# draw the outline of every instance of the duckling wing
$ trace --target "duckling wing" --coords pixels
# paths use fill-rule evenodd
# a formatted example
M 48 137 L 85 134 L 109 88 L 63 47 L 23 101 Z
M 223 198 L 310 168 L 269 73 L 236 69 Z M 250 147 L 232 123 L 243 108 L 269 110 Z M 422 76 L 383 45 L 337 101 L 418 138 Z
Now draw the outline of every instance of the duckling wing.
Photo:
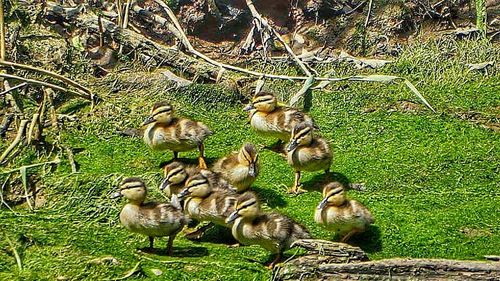
M 186 223 L 186 219 L 182 212 L 177 209 L 173 206 L 167 203 L 148 202 L 142 205 L 141 210 L 139 215 L 139 219 L 142 223 L 144 229 L 146 229 L 150 236 L 165 236 L 175 232 L 179 230 Z
M 213 133 L 207 126 L 202 123 L 187 119 L 179 119 L 176 124 L 175 130 L 177 135 L 180 140 L 187 141 L 194 141 L 198 143 L 202 143 L 205 138 L 213 134 Z

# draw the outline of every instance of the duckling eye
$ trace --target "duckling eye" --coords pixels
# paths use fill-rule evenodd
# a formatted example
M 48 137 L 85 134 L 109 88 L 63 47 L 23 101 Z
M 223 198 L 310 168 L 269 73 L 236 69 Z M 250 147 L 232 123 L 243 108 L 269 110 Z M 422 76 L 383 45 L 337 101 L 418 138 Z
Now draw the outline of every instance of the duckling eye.
M 253 200 L 248 202 L 243 203 L 243 205 L 239 206 L 238 211 L 249 207 L 255 204 L 257 202 Z

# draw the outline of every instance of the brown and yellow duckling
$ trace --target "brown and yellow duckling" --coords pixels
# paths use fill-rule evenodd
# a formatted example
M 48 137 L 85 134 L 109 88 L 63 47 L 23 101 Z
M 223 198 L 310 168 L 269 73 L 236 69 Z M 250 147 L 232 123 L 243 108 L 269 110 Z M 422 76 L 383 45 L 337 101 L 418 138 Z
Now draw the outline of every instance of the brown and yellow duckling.
M 258 92 L 253 98 L 251 102 L 244 110 L 251 112 L 249 113 L 251 127 L 259 134 L 265 137 L 275 138 L 279 139 L 278 143 L 282 143 L 286 142 L 290 139 L 292 130 L 296 124 L 305 122 L 315 127 L 315 125 L 312 119 L 300 110 L 284 106 L 279 104 L 276 98 L 272 93 L 264 92 Z
M 179 194 L 179 199 L 184 201 L 184 212 L 191 218 L 198 221 L 208 221 L 214 224 L 230 228 L 232 226 L 226 222 L 227 217 L 233 212 L 235 203 L 238 195 L 233 187 L 231 186 L 217 174 L 207 170 L 202 170 L 189 178 L 185 184 L 185 188 Z M 194 238 L 208 228 L 206 227 L 188 235 Z
M 199 152 L 199 164 L 200 168 L 207 168 L 204 158 L 204 147 L 203 143 L 206 137 L 213 133 L 203 123 L 184 118 L 174 117 L 173 107 L 167 102 L 159 102 L 154 104 L 149 117 L 144 121 L 143 126 L 146 126 L 143 137 L 145 143 L 155 150 L 171 150 L 174 154 L 174 159 L 177 159 L 178 153 L 192 150 L 198 148 Z
M 160 188 L 169 199 L 174 195 L 178 195 L 185 187 L 185 183 L 188 178 L 193 175 L 200 171 L 198 168 L 192 165 L 187 165 L 179 161 L 175 161 L 164 166 L 164 180 L 160 183 Z
M 150 250 L 153 250 L 154 238 L 167 236 L 169 237 L 167 249 L 166 250 L 168 255 L 172 255 L 172 247 L 176 234 L 182 230 L 187 221 L 179 206 L 174 201 L 172 204 L 166 203 L 150 202 L 144 203 L 147 194 L 147 190 L 145 184 L 141 179 L 132 177 L 133 178 L 127 178 L 121 183 L 119 192 L 112 195 L 112 198 L 118 198 L 124 196 L 129 202 L 125 205 L 120 213 L 120 222 L 125 228 L 132 232 L 148 236 L 150 244 Z
M 294 185 L 290 190 L 291 193 L 300 193 L 306 191 L 301 188 L 300 180 L 301 171 L 315 171 L 324 170 L 326 174 L 328 174 L 332 160 L 332 153 L 329 145 L 327 141 L 320 137 L 314 136 L 313 132 L 314 128 L 310 124 L 304 123 L 300 123 L 295 126 L 292 131 L 292 135 L 286 149 L 287 151 L 287 159 L 288 163 L 295 171 L 295 178 Z
M 339 236 L 341 242 L 347 242 L 354 234 L 366 231 L 370 224 L 375 223 L 372 215 L 368 209 L 356 200 L 350 200 L 345 197 L 343 186 L 337 182 L 333 182 L 326 185 L 323 190 L 323 198 L 316 210 L 315 215 L 315 221 L 320 224 L 326 227 L 328 230 L 333 231 Z
M 237 188 L 237 192 L 242 192 L 247 190 L 255 180 L 258 175 L 259 171 L 258 152 L 254 145 L 246 142 L 239 151 L 234 151 L 229 155 L 220 159 L 214 164 L 213 171 L 221 174 L 223 178 L 227 180 L 232 185 Z
M 227 222 L 230 223 L 235 222 L 232 226 L 232 233 L 236 240 L 245 245 L 259 245 L 277 256 L 268 267 L 272 268 L 279 261 L 283 252 L 290 248 L 291 244 L 297 240 L 302 239 L 309 239 L 310 235 L 304 227 L 285 216 L 274 212 L 261 212 L 260 205 L 256 195 L 252 192 L 246 192 L 238 197 L 234 212 L 228 217 Z

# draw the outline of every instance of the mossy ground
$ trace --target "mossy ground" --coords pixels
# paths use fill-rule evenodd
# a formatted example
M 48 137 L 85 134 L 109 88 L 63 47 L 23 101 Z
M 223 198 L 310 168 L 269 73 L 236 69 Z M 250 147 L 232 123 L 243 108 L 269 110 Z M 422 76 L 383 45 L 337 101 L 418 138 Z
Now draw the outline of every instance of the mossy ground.
M 390 84 L 347 83 L 335 84 L 326 90 L 314 92 L 313 105 L 310 113 L 322 129 L 320 133 L 331 142 L 334 153 L 333 178 L 367 185 L 365 192 L 349 191 L 347 195 L 362 202 L 373 212 L 377 222 L 368 232 L 353 239 L 352 243 L 364 249 L 372 259 L 399 257 L 467 259 L 481 260 L 483 255 L 498 254 L 500 247 L 500 138 L 498 133 L 457 117 L 459 113 L 474 111 L 480 113 L 487 121 L 498 122 L 500 103 L 498 67 L 489 70 L 487 74 L 467 71 L 465 64 L 500 59 L 498 46 L 473 42 L 444 41 L 408 46 L 395 63 L 377 72 L 408 77 L 437 110 L 436 115 L 422 105 L 412 112 L 400 104 L 406 101 L 420 103 L 404 85 Z M 81 151 L 75 156 L 81 170 L 73 175 L 66 159 L 55 171 L 36 170 L 43 178 L 43 191 L 48 202 L 34 212 L 18 207 L 15 214 L 5 208 L 0 211 L 2 230 L 13 242 L 21 257 L 23 270 L 19 272 L 11 249 L 3 238 L 0 242 L 0 279 L 44 280 L 99 280 L 122 277 L 140 261 L 141 272 L 129 279 L 194 280 L 254 280 L 269 279 L 272 273 L 263 266 L 271 260 L 268 253 L 257 246 L 230 248 L 231 235 L 221 229 L 210 232 L 202 242 L 192 242 L 179 235 L 174 243 L 175 255 L 170 258 L 159 253 L 145 254 L 136 250 L 147 245 L 146 238 L 128 232 L 118 224 L 118 213 L 123 203 L 108 199 L 121 178 L 128 176 L 144 176 L 154 198 L 162 198 L 156 187 L 161 179 L 160 163 L 171 159 L 172 153 L 152 152 L 139 138 L 121 137 L 116 130 L 138 127 L 153 102 L 166 99 L 174 103 L 178 114 L 205 122 L 216 133 L 206 141 L 206 152 L 209 163 L 237 148 L 246 140 L 261 145 L 273 142 L 257 136 L 250 130 L 246 115 L 236 97 L 217 86 L 193 85 L 181 91 L 165 91 L 170 85 L 163 83 L 143 82 L 151 74 L 126 72 L 91 81 L 92 87 L 104 100 L 91 111 L 86 103 L 74 102 L 61 111 L 70 112 L 83 107 L 78 113 L 80 122 L 66 124 L 61 137 L 62 142 Z M 303 182 L 308 193 L 297 196 L 289 196 L 285 191 L 293 182 L 293 173 L 281 156 L 273 152 L 261 149 L 262 170 L 253 188 L 268 206 L 292 217 L 309 228 L 314 238 L 331 239 L 332 235 L 313 223 L 313 212 L 321 196 L 322 173 L 304 173 Z M 290 82 L 270 82 L 265 85 L 285 100 L 299 86 Z M 17 159 L 13 166 L 42 161 L 46 155 L 28 149 Z M 356 72 L 343 64 L 321 71 L 331 71 L 336 77 Z M 166 241 L 159 239 L 155 246 L 160 249 L 166 247 Z M 115 257 L 117 263 L 98 260 L 107 256 Z M 196 159 L 196 153 L 183 153 L 181 157 Z M 160 269 L 163 273 L 157 277 L 151 269 Z M 289 250 L 288 256 L 294 255 L 297 250 Z

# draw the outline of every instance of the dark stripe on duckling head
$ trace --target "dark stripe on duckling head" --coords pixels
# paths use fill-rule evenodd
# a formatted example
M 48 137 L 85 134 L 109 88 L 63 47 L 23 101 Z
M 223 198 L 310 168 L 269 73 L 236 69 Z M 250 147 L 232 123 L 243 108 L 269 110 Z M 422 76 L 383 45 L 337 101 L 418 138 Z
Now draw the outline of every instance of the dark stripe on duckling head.
M 157 102 L 153 105 L 152 110 L 153 111 L 161 107 L 168 106 L 168 107 L 172 107 L 170 103 L 166 101 L 160 101 L 162 102 Z
M 145 185 L 144 181 L 142 179 L 135 177 L 132 177 L 124 179 L 120 185 L 120 190 L 135 188 L 144 187 Z
M 158 108 L 154 110 L 153 109 L 152 116 L 156 116 L 160 114 L 167 113 L 171 112 L 172 110 L 173 109 L 169 106 L 163 106 Z
M 326 197 L 330 197 L 336 195 L 340 193 L 344 190 L 342 187 L 337 187 L 339 188 L 336 188 L 328 192 Z
M 311 128 L 307 127 L 306 128 L 298 132 L 294 135 L 294 139 L 299 139 L 307 135 L 311 130 Z
M 260 91 L 260 92 L 254 95 L 253 99 L 256 99 L 260 97 L 269 96 L 274 97 L 274 94 L 269 92 L 264 91 Z

